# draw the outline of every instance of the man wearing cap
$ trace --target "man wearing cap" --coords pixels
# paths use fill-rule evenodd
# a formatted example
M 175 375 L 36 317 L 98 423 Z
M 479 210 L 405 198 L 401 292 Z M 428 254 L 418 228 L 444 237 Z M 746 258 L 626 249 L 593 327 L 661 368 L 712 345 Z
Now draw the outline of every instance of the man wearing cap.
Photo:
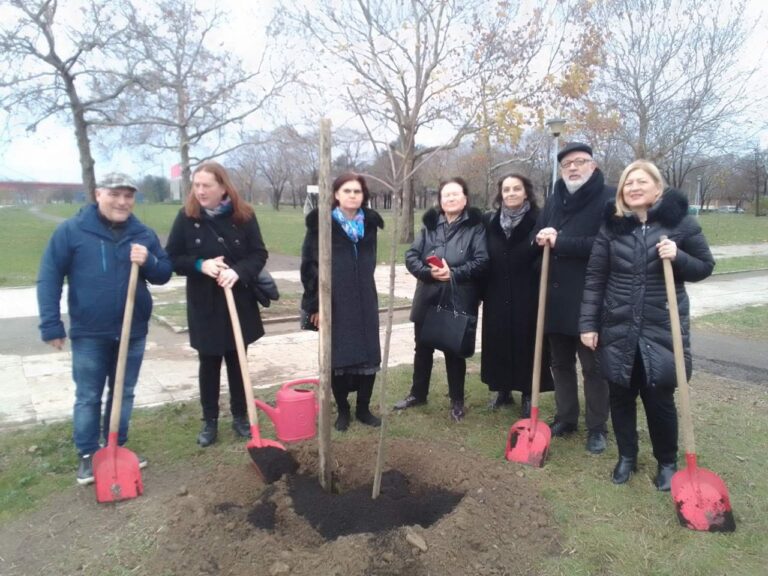
M 120 446 L 126 442 L 136 383 L 142 361 L 153 301 L 146 284 L 164 284 L 171 278 L 172 266 L 155 233 L 132 215 L 137 188 L 129 176 L 113 172 L 99 181 L 93 198 L 95 202 L 83 207 L 78 214 L 59 225 L 53 234 L 42 257 L 37 283 L 41 339 L 58 350 L 63 350 L 67 334 L 61 318 L 60 301 L 65 277 L 68 285 L 69 336 L 72 354 L 72 376 L 76 387 L 73 415 L 74 442 L 80 459 L 76 481 L 82 485 L 93 483 L 92 455 L 100 448 L 100 440 L 107 438 L 117 356 L 131 265 L 134 261 L 140 266 L 125 374 L 124 390 L 118 439 Z M 104 387 L 108 381 L 109 390 L 103 417 L 101 403 Z M 140 466 L 146 466 L 146 460 L 140 457 Z
M 580 414 L 576 365 L 577 355 L 582 367 L 586 408 L 585 419 L 588 430 L 586 449 L 591 453 L 598 454 L 605 450 L 609 402 L 609 389 L 596 364 L 596 354 L 580 343 L 578 323 L 586 270 L 592 246 L 601 224 L 605 204 L 614 200 L 616 189 L 605 186 L 603 175 L 593 158 L 591 146 L 583 143 L 571 142 L 565 145 L 557 155 L 561 176 L 539 217 L 534 231 L 536 243 L 540 246 L 550 243 L 551 254 L 545 328 L 555 386 L 556 416 L 551 428 L 553 436 L 566 436 L 576 431 Z

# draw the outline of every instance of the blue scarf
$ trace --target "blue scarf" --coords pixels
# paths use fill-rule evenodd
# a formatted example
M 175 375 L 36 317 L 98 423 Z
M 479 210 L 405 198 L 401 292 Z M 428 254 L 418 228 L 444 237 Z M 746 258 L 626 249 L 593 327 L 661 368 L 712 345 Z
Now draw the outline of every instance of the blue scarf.
M 223 198 L 219 205 L 215 209 L 210 209 L 204 208 L 205 213 L 210 217 L 216 217 L 216 216 L 229 214 L 233 212 L 232 200 L 228 197 L 225 198 Z
M 356 244 L 360 239 L 364 237 L 364 213 L 362 209 L 359 209 L 352 220 L 347 220 L 345 216 L 339 207 L 335 207 L 332 212 L 332 216 L 335 221 L 339 223 L 342 228 L 351 241 Z

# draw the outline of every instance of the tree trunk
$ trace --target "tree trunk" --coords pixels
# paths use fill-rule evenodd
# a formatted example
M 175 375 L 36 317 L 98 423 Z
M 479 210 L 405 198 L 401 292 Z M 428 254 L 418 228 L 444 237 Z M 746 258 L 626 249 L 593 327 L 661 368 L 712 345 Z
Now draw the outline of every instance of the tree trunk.
M 61 76 L 64 81 L 72 112 L 81 168 L 81 176 L 83 184 L 91 199 L 95 200 L 96 181 L 94 167 L 95 163 L 92 156 L 90 148 L 90 142 L 88 132 L 88 125 L 85 118 L 85 111 L 78 96 L 74 81 L 71 75 L 62 73 Z
M 413 144 L 408 144 L 405 153 L 403 164 L 403 175 L 401 196 L 402 200 L 400 212 L 402 218 L 399 233 L 399 243 L 412 243 L 414 239 L 414 208 L 413 185 L 413 170 L 415 163 L 415 150 Z

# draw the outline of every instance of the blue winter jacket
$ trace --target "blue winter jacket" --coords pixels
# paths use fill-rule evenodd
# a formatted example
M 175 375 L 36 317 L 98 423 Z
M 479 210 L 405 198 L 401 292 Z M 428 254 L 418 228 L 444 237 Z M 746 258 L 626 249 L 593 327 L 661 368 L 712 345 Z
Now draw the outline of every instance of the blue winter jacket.
M 131 338 L 146 336 L 152 309 L 152 300 L 146 283 L 164 284 L 171 278 L 172 265 L 156 234 L 132 215 L 126 221 L 123 234 L 116 241 L 107 223 L 99 217 L 97 205 L 92 204 L 82 208 L 78 214 L 59 225 L 52 236 L 42 258 L 37 283 L 37 293 L 40 321 L 39 326 L 43 342 L 67 336 L 60 312 L 60 301 L 64 278 L 68 283 L 68 303 L 70 319 L 70 338 L 87 337 L 120 338 L 131 264 L 129 257 L 131 243 L 147 246 L 149 253 L 147 261 L 140 267 L 131 332 Z

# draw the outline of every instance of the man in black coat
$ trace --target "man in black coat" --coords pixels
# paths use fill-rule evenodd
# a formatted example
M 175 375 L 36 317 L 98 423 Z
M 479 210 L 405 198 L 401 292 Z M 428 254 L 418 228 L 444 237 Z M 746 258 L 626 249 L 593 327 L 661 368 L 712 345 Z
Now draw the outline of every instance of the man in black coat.
M 572 142 L 566 144 L 557 155 L 561 176 L 539 217 L 534 231 L 536 243 L 540 246 L 550 243 L 551 253 L 545 332 L 550 349 L 552 370 L 555 384 L 556 416 L 551 428 L 553 436 L 565 436 L 576 431 L 580 412 L 576 368 L 577 354 L 582 367 L 586 408 L 585 420 L 588 429 L 587 450 L 595 454 L 603 452 L 606 446 L 607 421 L 609 414 L 609 390 L 599 371 L 594 353 L 580 342 L 578 323 L 586 270 L 592 246 L 601 224 L 605 204 L 614 200 L 615 189 L 605 186 L 603 176 L 592 156 L 592 148 L 585 143 Z

